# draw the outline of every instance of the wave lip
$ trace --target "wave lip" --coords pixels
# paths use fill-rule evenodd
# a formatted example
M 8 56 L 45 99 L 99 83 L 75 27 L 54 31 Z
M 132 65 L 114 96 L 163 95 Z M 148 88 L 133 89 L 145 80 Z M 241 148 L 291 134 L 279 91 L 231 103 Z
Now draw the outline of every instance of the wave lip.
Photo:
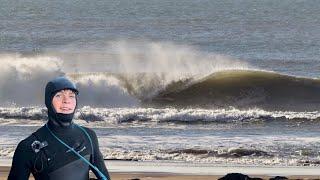
M 148 105 L 164 107 L 169 106 L 184 108 L 188 107 L 215 108 L 235 107 L 240 109 L 249 108 L 261 108 L 266 110 L 285 111 L 316 111 L 320 109 L 320 79 L 313 79 L 303 78 L 262 71 L 240 70 L 229 70 L 215 73 L 192 83 L 188 82 L 188 84 L 174 83 L 168 85 L 166 89 L 160 92 L 149 101 L 143 102 Z

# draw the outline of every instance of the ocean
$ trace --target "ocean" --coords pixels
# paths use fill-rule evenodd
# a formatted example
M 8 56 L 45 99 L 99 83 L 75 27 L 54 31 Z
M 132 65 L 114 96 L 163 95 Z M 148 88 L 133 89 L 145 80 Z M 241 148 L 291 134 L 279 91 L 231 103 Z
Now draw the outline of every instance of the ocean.
M 79 108 L 75 115 L 75 122 L 93 128 L 99 137 L 100 149 L 105 159 L 140 161 L 194 163 L 198 164 L 296 166 L 319 166 L 320 148 L 320 81 L 319 77 L 320 73 L 320 4 L 315 0 L 263 0 L 257 1 L 235 0 L 218 1 L 200 0 L 167 1 L 139 0 L 102 1 L 96 0 L 86 1 L 68 0 L 38 1 L 12 1 L 0 0 L 0 158 L 12 158 L 17 143 L 29 135 L 46 122 L 46 109 L 44 105 L 44 88 L 47 82 L 57 76 L 65 75 L 76 83 L 79 89 Z

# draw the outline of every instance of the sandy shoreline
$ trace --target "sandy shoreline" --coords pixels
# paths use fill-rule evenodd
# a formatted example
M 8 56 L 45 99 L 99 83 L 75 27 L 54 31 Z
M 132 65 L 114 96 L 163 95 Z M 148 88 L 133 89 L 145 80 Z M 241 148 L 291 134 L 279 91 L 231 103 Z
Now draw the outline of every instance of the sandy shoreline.
M 293 179 L 320 179 L 320 167 L 278 167 L 236 166 L 217 166 L 206 164 L 181 163 L 167 162 L 143 162 L 121 161 L 107 161 L 106 163 L 110 173 L 112 180 L 127 180 L 131 179 L 150 180 L 162 180 L 166 179 L 171 180 L 175 179 L 176 180 L 191 180 L 195 179 L 200 180 L 208 180 L 217 179 L 229 173 L 242 173 L 250 176 L 251 177 L 257 177 L 267 179 L 277 176 L 284 176 Z M 0 180 L 6 179 L 10 170 L 11 160 L 9 159 L 0 159 Z
M 161 173 L 157 172 L 153 173 L 147 172 L 135 172 L 137 173 L 129 172 L 112 172 L 110 173 L 112 180 L 130 180 L 134 179 L 138 180 L 196 180 L 212 180 L 217 179 L 221 177 L 223 177 L 223 175 L 196 175 L 188 174 L 166 173 Z M 0 166 L 0 180 L 6 180 L 9 172 L 10 168 L 9 166 Z M 296 175 L 294 176 L 286 176 L 290 179 L 320 179 L 320 176 Z M 268 179 L 272 177 L 273 176 L 261 175 L 248 175 L 251 177 L 258 177 L 264 179 Z M 29 179 L 33 179 L 32 174 Z
M 148 180 L 163 180 L 165 179 L 172 180 L 176 179 L 177 180 L 183 179 L 188 180 L 192 180 L 196 179 L 201 180 L 208 180 L 217 179 L 221 176 L 209 175 L 185 175 L 181 174 L 161 173 L 141 173 L 143 172 L 137 173 L 131 173 L 121 172 L 116 173 L 112 172 L 110 174 L 112 180 L 126 180 L 133 179 Z M 10 169 L 10 167 L 6 166 L 7 167 L 1 166 L 0 167 L 0 180 L 6 180 Z M 34 178 L 30 176 L 29 180 Z M 90 176 L 93 177 L 95 176 Z

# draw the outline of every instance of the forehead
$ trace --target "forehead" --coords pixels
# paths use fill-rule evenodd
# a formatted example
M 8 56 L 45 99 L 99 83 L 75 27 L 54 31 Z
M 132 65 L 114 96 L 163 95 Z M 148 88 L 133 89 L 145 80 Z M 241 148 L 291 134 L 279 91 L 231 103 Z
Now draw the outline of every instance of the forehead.
M 56 94 L 60 93 L 59 94 L 61 93 L 66 94 L 75 94 L 75 92 L 69 89 L 63 89 L 65 90 L 61 90 L 56 93 Z

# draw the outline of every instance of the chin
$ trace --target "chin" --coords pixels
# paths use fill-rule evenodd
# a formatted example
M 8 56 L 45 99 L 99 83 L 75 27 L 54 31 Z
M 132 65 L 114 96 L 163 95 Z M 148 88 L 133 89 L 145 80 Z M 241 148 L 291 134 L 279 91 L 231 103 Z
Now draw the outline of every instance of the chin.
M 74 112 L 72 111 L 68 112 L 59 112 L 57 113 L 66 114 L 70 114 Z

